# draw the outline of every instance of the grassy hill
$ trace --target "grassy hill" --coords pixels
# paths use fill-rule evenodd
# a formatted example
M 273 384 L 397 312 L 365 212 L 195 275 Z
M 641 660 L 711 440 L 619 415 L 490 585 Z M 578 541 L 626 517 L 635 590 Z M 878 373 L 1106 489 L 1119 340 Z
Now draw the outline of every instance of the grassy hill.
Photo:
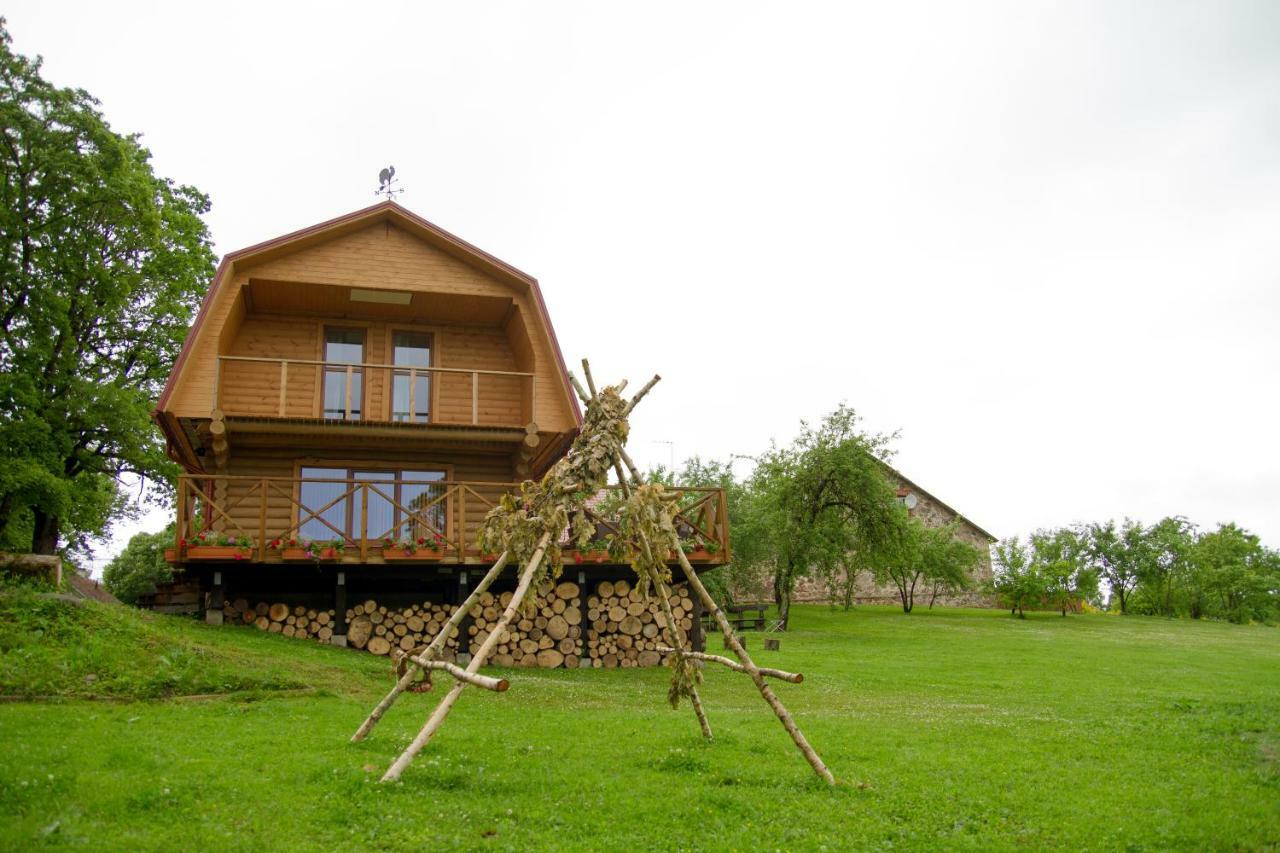
M 666 670 L 512 671 L 506 694 L 467 691 L 442 733 L 395 786 L 375 781 L 420 725 L 438 693 L 403 698 L 366 743 L 346 741 L 389 682 L 387 661 L 243 628 L 218 628 L 116 608 L 7 596 L 0 600 L 0 727 L 0 837 L 15 848 L 80 845 L 111 849 L 439 849 L 822 849 L 875 848 L 1258 849 L 1280 843 L 1280 632 L 1270 628 L 1099 616 L 1034 615 L 1024 622 L 990 611 L 922 611 L 907 617 L 886 607 L 847 612 L 800 606 L 779 653 L 757 652 L 760 661 L 806 673 L 806 683 L 776 688 L 843 785 L 831 790 L 817 782 L 744 676 L 710 670 L 704 692 L 717 740 L 703 742 L 691 711 L 665 706 Z

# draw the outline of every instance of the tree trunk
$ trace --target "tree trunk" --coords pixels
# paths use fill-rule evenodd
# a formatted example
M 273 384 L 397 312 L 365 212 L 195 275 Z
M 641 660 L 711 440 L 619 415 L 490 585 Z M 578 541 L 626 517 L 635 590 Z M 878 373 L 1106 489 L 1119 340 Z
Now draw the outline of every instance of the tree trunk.
M 791 592 L 791 575 L 787 569 L 779 568 L 775 570 L 774 587 L 775 603 L 778 609 L 779 618 L 782 624 L 782 630 L 786 630 L 789 617 L 789 612 Z
M 33 554 L 52 555 L 57 553 L 59 522 L 57 516 L 49 515 L 38 509 L 33 509 L 33 534 L 31 550 Z

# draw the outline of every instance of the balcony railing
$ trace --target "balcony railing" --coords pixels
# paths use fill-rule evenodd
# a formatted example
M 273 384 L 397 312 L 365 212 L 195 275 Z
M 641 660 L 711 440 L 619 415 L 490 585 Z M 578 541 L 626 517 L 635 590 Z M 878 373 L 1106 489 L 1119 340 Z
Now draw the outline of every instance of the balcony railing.
M 213 408 L 231 416 L 282 418 L 318 418 L 341 422 L 364 422 L 521 427 L 535 420 L 535 374 L 527 372 L 367 363 L 347 363 L 316 360 L 219 355 L 214 381 Z
M 370 563 L 405 561 L 424 563 L 485 563 L 494 558 L 475 547 L 476 532 L 483 518 L 505 493 L 517 492 L 520 484 L 437 480 L 394 480 L 283 478 L 219 475 L 182 475 L 178 481 L 176 532 L 170 563 L 211 560 L 266 563 L 310 560 Z M 729 526 L 724 491 L 717 488 L 680 488 L 680 510 L 675 519 L 683 548 L 694 562 L 721 564 L 729 560 Z M 587 515 L 596 526 L 596 544 L 619 532 L 613 509 L 621 502 L 617 487 L 609 487 L 588 502 Z M 611 562 L 600 546 L 581 552 L 571 551 L 569 558 L 576 562 Z

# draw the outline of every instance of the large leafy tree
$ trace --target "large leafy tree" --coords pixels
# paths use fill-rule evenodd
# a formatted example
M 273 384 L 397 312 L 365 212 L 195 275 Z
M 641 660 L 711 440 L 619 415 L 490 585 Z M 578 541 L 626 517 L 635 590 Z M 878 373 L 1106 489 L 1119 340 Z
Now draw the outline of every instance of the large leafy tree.
M 1194 546 L 1191 559 L 1201 577 L 1200 582 L 1208 595 L 1211 613 L 1233 621 L 1244 622 L 1253 619 L 1274 618 L 1280 598 L 1280 554 L 1261 545 L 1258 537 L 1232 524 L 1223 524 L 1216 530 L 1201 536 Z
M 851 552 L 872 552 L 891 544 L 899 532 L 897 500 L 887 478 L 884 462 L 888 457 L 890 436 L 870 434 L 859 428 L 860 419 L 852 409 L 842 405 L 815 427 L 803 423 L 800 435 L 787 447 L 774 446 L 759 456 L 734 525 L 735 560 L 751 565 L 767 565 L 773 573 L 775 599 L 784 629 L 788 622 L 792 596 L 798 578 L 843 563 Z
M 1039 530 L 1032 533 L 1029 538 L 1031 560 L 1042 585 L 1044 599 L 1065 617 L 1068 611 L 1079 611 L 1083 602 L 1099 593 L 1098 572 L 1086 563 L 1085 556 L 1087 544 L 1079 529 L 1060 528 L 1052 530 Z
M 172 524 L 167 530 L 154 533 L 138 533 L 132 537 L 122 552 L 110 561 L 104 570 L 103 581 L 108 590 L 120 600 L 127 603 L 135 603 L 141 595 L 152 591 L 157 584 L 168 582 L 173 576 L 172 569 L 164 557 L 164 549 L 174 541 L 174 529 Z
M 1004 606 L 1009 607 L 1013 615 L 1025 619 L 1025 608 L 1034 607 L 1045 599 L 1046 589 L 1044 578 L 1035 562 L 1031 548 L 1016 537 L 1011 537 L 997 543 L 993 549 L 993 576 L 989 586 Z
M 57 87 L 41 77 L 40 62 L 13 53 L 9 34 L 0 18 L 0 322 L 0 538 L 43 554 L 99 533 L 125 507 L 117 484 L 123 474 L 163 480 L 173 472 L 148 414 L 189 325 L 194 306 L 213 269 L 213 253 L 202 217 L 209 200 L 194 189 L 156 176 L 137 137 L 115 133 L 98 110 L 98 102 L 83 90 Z
M 931 588 L 936 591 L 943 588 L 957 591 L 969 585 L 969 574 L 980 556 L 977 548 L 957 538 L 955 524 L 932 528 L 907 515 L 904 507 L 897 512 L 895 535 L 879 548 L 861 553 L 860 565 L 871 570 L 880 583 L 892 583 L 897 590 L 904 613 L 912 613 L 917 592 Z
M 1144 525 L 1126 518 L 1119 527 L 1112 521 L 1092 523 L 1084 526 L 1078 531 L 1084 544 L 1083 551 L 1087 563 L 1107 585 L 1122 614 L 1128 613 L 1131 596 L 1151 559 L 1151 543 Z

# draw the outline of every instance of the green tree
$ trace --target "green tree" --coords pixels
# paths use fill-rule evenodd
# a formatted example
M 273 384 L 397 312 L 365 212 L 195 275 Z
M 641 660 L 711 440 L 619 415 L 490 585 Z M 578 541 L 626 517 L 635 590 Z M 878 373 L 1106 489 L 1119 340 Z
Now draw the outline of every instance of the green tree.
M 189 325 L 194 306 L 213 269 L 213 256 L 202 216 L 209 201 L 196 190 L 155 176 L 138 137 L 113 133 L 88 92 L 55 86 L 41 77 L 40 62 L 13 53 L 9 34 L 0 18 L 0 339 L 0 538 L 27 538 L 31 551 L 46 554 L 100 532 L 125 506 L 116 484 L 123 473 L 164 481 L 174 471 L 148 415 Z
M 1084 544 L 1083 553 L 1088 565 L 1095 570 L 1100 580 L 1105 581 L 1122 614 L 1128 613 L 1129 599 L 1150 559 L 1150 545 L 1145 528 L 1141 524 L 1126 518 L 1119 529 L 1113 520 L 1085 525 L 1077 530 Z
M 864 567 L 870 569 L 880 583 L 893 583 L 897 590 L 904 613 L 913 612 L 917 590 L 933 588 L 935 597 L 939 589 L 963 589 L 969 584 L 969 574 L 979 557 L 978 549 L 956 538 L 956 525 L 930 527 L 911 517 L 903 507 L 897 514 L 898 531 L 882 547 L 866 552 Z
M 734 530 L 734 559 L 748 565 L 767 567 L 773 576 L 775 600 L 783 627 L 787 625 L 792 597 L 797 579 L 840 563 L 852 551 L 869 553 L 888 545 L 898 532 L 896 517 L 900 509 L 885 472 L 890 436 L 869 434 L 859 428 L 859 416 L 843 404 L 815 428 L 803 423 L 800 435 L 787 447 L 772 446 L 758 458 Z
M 1069 611 L 1078 612 L 1082 603 L 1098 593 L 1098 573 L 1085 562 L 1086 545 L 1079 531 L 1067 527 L 1053 530 L 1039 530 L 1030 535 L 1030 559 L 1035 573 L 1039 578 L 1046 603 L 1052 604 L 1065 617 Z
M 1149 612 L 1170 617 L 1177 615 L 1179 583 L 1187 580 L 1191 554 L 1196 541 L 1195 528 L 1186 518 L 1176 516 L 1165 518 L 1145 531 L 1147 543 L 1144 558 L 1138 569 L 1138 582 L 1135 592 Z
M 1200 537 L 1194 548 L 1192 559 L 1201 577 L 1201 582 L 1216 615 L 1237 622 L 1273 618 L 1280 593 L 1280 555 L 1263 547 L 1256 536 L 1231 523 L 1220 525 L 1218 529 Z
M 1025 619 L 1025 608 L 1042 603 L 1045 596 L 1045 582 L 1034 561 L 1031 548 L 1016 537 L 1011 537 L 997 543 L 993 550 L 993 575 L 990 585 L 992 591 L 1004 605 L 1011 609 L 1011 614 Z
M 152 590 L 158 584 L 167 582 L 172 579 L 172 569 L 164 558 L 164 550 L 174 542 L 174 529 L 172 525 L 165 530 L 155 533 L 140 533 L 133 536 L 123 551 L 104 568 L 103 582 L 107 589 L 120 600 L 127 603 L 135 603 L 140 596 Z

